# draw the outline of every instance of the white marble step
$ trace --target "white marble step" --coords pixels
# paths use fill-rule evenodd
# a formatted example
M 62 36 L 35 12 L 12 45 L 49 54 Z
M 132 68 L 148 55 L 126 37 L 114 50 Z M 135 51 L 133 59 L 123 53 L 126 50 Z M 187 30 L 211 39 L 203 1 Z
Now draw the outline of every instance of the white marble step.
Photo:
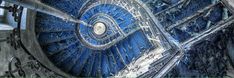
M 13 30 L 13 27 L 5 24 L 0 24 L 0 30 Z

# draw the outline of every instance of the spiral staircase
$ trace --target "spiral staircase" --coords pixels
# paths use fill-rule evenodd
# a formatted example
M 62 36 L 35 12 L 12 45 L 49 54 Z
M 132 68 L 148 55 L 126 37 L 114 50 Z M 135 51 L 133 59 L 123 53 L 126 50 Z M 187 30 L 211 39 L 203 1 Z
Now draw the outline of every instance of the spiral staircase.
M 234 11 L 232 6 L 225 1 L 217 0 L 41 0 L 42 3 L 48 5 L 85 22 L 89 25 L 67 21 L 54 16 L 43 13 L 30 10 L 27 13 L 27 27 L 21 38 L 22 42 L 31 55 L 43 65 L 54 72 L 66 77 L 161 77 L 166 75 L 171 70 L 182 61 L 182 63 L 187 63 L 194 59 L 189 60 L 186 58 L 193 58 L 185 54 L 195 50 L 192 49 L 204 40 L 208 40 L 216 33 L 233 26 L 234 20 L 233 15 Z

